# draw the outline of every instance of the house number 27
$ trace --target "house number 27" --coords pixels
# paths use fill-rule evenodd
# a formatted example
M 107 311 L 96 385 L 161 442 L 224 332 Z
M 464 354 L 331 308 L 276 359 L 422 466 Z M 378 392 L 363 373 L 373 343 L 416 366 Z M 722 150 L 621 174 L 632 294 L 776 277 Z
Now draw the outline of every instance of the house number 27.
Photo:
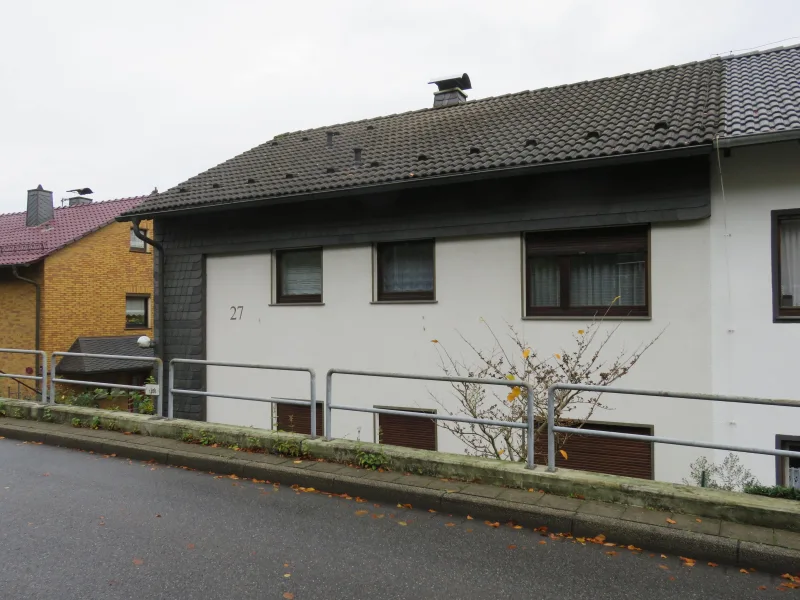
M 230 306 L 231 314 L 230 320 L 242 320 L 243 306 Z

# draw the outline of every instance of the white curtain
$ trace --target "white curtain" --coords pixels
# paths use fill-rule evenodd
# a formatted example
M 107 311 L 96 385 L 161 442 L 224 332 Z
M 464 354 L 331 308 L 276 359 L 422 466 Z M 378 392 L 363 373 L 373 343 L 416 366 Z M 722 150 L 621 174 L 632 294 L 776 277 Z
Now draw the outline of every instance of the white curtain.
M 800 219 L 780 221 L 780 243 L 781 291 L 781 306 L 788 307 L 800 307 Z
M 146 325 L 146 307 L 148 299 L 141 297 L 136 297 L 132 298 L 126 298 L 126 322 L 129 324 Z
M 281 279 L 281 295 L 322 295 L 322 276 L 321 251 L 315 248 L 314 250 L 285 252 L 280 257 Z
M 528 262 L 528 267 L 530 271 L 530 306 L 539 307 L 560 307 L 560 276 L 558 259 L 546 257 L 529 257 Z
M 570 262 L 570 306 L 592 306 L 603 307 L 610 306 L 616 297 L 620 297 L 614 305 L 623 306 L 645 306 L 646 289 L 645 266 L 645 253 L 627 253 L 573 257 Z
M 382 287 L 383 292 L 423 292 L 434 291 L 434 270 L 432 244 L 428 242 L 410 242 L 382 246 L 380 252 Z

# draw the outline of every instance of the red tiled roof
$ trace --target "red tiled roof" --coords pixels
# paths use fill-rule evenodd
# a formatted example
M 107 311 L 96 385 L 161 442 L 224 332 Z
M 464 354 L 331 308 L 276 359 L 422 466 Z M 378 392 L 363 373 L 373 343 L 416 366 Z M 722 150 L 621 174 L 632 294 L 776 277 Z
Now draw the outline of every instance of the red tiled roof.
M 120 214 L 134 208 L 144 200 L 143 196 L 54 209 L 54 219 L 36 227 L 26 227 L 26 213 L 0 214 L 0 266 L 32 264 L 57 250 L 113 222 Z

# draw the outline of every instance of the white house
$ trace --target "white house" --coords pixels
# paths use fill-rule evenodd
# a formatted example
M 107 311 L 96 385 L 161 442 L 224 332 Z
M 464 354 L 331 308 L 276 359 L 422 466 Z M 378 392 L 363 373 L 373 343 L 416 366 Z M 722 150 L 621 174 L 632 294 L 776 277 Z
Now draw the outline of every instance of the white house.
M 489 325 L 509 352 L 520 352 L 508 339 L 508 323 L 542 359 L 558 361 L 598 314 L 605 314 L 600 333 L 619 327 L 600 357 L 607 360 L 657 339 L 616 387 L 800 399 L 793 372 L 800 314 L 800 46 L 474 101 L 466 101 L 467 75 L 439 82 L 433 108 L 282 135 L 148 200 L 123 219 L 155 218 L 155 242 L 164 261 L 157 269 L 155 334 L 162 357 L 313 367 L 317 374 L 317 397 L 324 398 L 326 371 L 333 368 L 441 375 L 441 350 L 470 363 L 478 361 L 464 340 L 487 352 L 495 345 Z M 800 409 L 634 396 L 604 395 L 605 407 L 591 414 L 591 426 L 669 437 L 767 448 L 800 446 Z M 703 454 L 719 461 L 726 452 L 585 437 L 568 440 L 565 465 L 676 482 L 687 476 L 690 463 Z M 459 413 L 448 384 L 336 375 L 332 392 L 335 403 Z M 295 373 L 179 365 L 175 386 L 259 397 L 308 398 L 308 377 Z M 428 420 L 334 411 L 332 435 L 372 441 L 380 430 L 384 442 L 463 453 L 464 441 Z M 254 402 L 194 396 L 177 398 L 176 415 L 259 427 L 308 428 L 308 411 Z M 755 455 L 741 456 L 763 483 L 789 483 L 789 461 Z

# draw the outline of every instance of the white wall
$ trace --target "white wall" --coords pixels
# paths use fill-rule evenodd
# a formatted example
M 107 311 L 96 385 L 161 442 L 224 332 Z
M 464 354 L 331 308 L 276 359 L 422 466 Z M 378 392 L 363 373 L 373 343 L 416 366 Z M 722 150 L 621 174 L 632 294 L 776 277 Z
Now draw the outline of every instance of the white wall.
M 270 306 L 271 262 L 269 254 L 207 258 L 207 359 L 311 366 L 318 372 L 318 396 L 324 399 L 326 371 L 331 367 L 416 373 L 440 374 L 434 338 L 456 355 L 471 356 L 458 334 L 489 350 L 493 342 L 481 319 L 489 323 L 502 339 L 506 339 L 505 321 L 520 329 L 530 345 L 547 357 L 570 345 L 571 334 L 586 325 L 586 320 L 522 320 L 522 276 L 520 235 L 436 240 L 436 304 L 372 304 L 372 249 L 366 245 L 323 249 L 324 306 Z M 651 236 L 652 320 L 624 321 L 608 350 L 611 355 L 625 348 L 630 351 L 665 330 L 660 340 L 617 386 L 711 392 L 709 222 L 653 226 Z M 701 402 L 617 396 L 605 397 L 612 409 L 595 415 L 595 420 L 655 426 L 655 435 L 704 439 L 710 437 L 712 406 Z M 337 375 L 334 379 L 334 402 L 352 404 L 439 408 L 430 393 L 454 408 L 445 384 L 381 379 L 368 379 Z M 307 383 L 301 374 L 246 374 L 215 368 L 209 370 L 208 390 L 263 396 L 307 397 Z M 231 400 L 209 400 L 208 420 L 268 426 L 268 408 Z M 655 453 L 657 479 L 679 481 L 700 451 L 658 444 Z M 373 423 L 371 415 L 335 411 L 333 435 L 354 438 L 372 441 Z M 464 446 L 440 428 L 439 450 L 461 452 Z M 242 319 L 231 321 L 231 306 L 244 306 Z
M 725 196 L 722 195 L 717 163 L 712 168 L 713 182 L 711 231 L 712 249 L 712 307 L 713 388 L 715 393 L 800 399 L 800 387 L 797 383 L 798 349 L 800 342 L 800 323 L 773 323 L 771 264 L 771 210 L 800 208 L 800 146 L 795 141 L 761 146 L 734 148 L 729 158 L 721 157 Z M 776 434 L 800 436 L 800 409 L 716 404 L 714 412 L 715 437 L 721 443 L 774 448 Z M 763 483 L 775 483 L 775 461 L 773 457 L 742 454 L 742 459 Z M 717 452 L 719 460 L 728 453 Z

